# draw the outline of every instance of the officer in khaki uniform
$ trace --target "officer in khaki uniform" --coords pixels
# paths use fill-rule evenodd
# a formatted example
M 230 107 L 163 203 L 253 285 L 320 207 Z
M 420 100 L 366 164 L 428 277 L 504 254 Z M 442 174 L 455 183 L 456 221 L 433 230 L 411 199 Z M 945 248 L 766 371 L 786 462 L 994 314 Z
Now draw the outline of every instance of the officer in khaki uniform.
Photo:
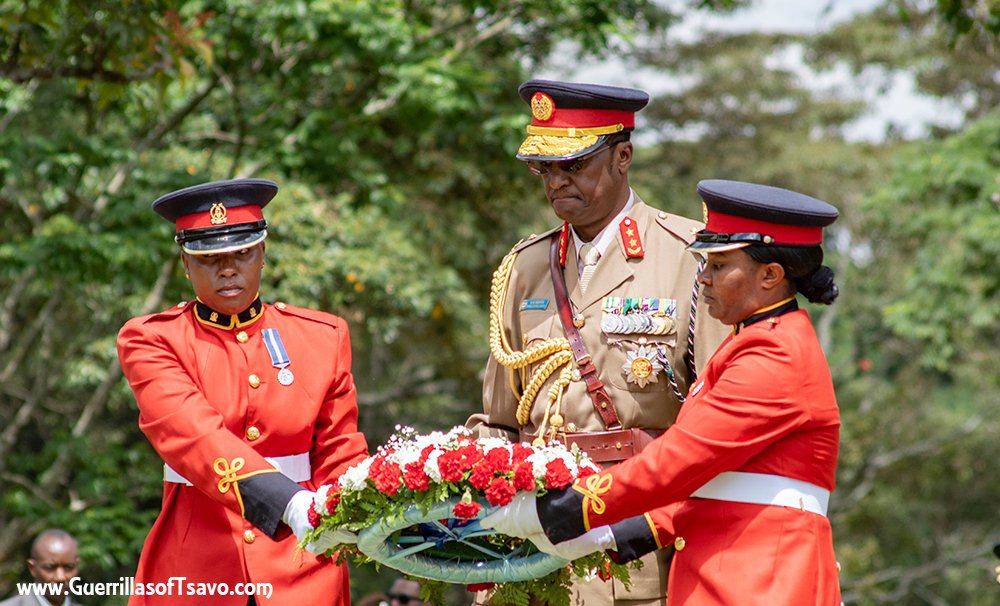
M 549 202 L 563 225 L 515 245 L 493 276 L 490 310 L 490 356 L 484 382 L 484 412 L 471 416 L 467 424 L 485 435 L 505 435 L 513 440 L 573 442 L 607 466 L 635 454 L 673 423 L 698 369 L 728 333 L 724 325 L 697 311 L 697 259 L 685 249 L 702 224 L 649 207 L 629 187 L 628 172 L 634 148 L 629 140 L 636 112 L 648 103 L 648 94 L 638 90 L 589 84 L 534 80 L 524 83 L 518 91 L 532 109 L 532 123 L 516 156 L 541 178 Z M 574 587 L 576 604 L 663 604 L 670 551 L 661 550 L 645 556 L 643 570 L 634 573 L 632 590 L 598 580 Z

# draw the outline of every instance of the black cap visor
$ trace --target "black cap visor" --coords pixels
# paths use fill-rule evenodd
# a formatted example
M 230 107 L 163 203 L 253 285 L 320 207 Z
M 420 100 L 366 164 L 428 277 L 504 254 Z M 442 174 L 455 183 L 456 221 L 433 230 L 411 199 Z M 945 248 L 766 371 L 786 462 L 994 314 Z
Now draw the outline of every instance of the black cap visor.
M 182 249 L 189 254 L 196 255 L 221 254 L 249 248 L 263 241 L 267 235 L 267 221 L 258 221 L 237 226 L 229 226 L 218 228 L 197 229 L 185 230 L 177 233 L 175 239 Z

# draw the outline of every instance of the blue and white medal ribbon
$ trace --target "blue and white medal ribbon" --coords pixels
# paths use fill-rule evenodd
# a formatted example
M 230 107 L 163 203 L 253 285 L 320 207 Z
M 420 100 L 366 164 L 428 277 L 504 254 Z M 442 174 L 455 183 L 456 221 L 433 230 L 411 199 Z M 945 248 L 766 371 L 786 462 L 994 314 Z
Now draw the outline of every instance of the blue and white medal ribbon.
M 281 385 L 288 386 L 294 381 L 294 375 L 287 367 L 290 363 L 290 359 L 279 334 L 276 328 L 267 328 L 262 331 L 263 340 L 270 356 L 274 367 L 280 369 L 278 373 L 278 380 Z

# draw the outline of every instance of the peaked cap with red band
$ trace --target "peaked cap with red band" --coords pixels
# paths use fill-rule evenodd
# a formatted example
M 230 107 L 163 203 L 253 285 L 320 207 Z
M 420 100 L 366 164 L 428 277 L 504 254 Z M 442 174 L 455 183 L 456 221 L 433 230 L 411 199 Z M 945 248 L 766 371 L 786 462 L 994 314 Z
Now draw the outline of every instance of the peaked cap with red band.
M 822 242 L 822 229 L 837 219 L 839 212 L 832 205 L 806 195 L 777 187 L 726 180 L 703 180 L 698 183 L 697 191 L 706 205 L 706 228 L 696 234 L 696 240 L 688 248 L 701 252 L 722 252 L 755 244 L 779 246 L 819 246 Z
M 279 190 L 277 184 L 267 179 L 236 179 L 205 183 L 178 190 L 162 196 L 153 202 L 152 208 L 159 215 L 176 224 L 177 231 L 175 239 L 185 252 L 196 255 L 226 253 L 250 247 L 264 240 L 267 235 L 267 224 L 261 209 L 270 202 Z
M 553 161 L 575 159 L 598 150 L 612 134 L 634 130 L 635 114 L 649 103 L 649 95 L 642 90 L 602 85 L 540 80 L 530 80 L 519 86 L 519 95 L 531 106 L 532 122 L 527 128 L 528 135 L 519 148 L 516 157 L 521 160 Z

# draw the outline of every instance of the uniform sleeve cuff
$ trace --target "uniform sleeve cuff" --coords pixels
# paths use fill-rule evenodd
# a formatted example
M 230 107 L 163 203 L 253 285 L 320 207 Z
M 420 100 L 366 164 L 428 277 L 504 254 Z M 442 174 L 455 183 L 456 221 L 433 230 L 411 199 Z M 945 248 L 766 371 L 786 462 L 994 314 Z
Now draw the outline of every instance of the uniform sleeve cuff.
M 538 498 L 536 505 L 540 523 L 551 543 L 557 543 L 583 535 L 587 530 L 584 526 L 582 513 L 583 497 L 579 492 L 569 489 L 564 490 L 553 490 Z
M 611 552 L 612 559 L 618 563 L 627 563 L 654 551 L 659 548 L 654 532 L 645 516 L 636 516 L 611 525 L 611 529 L 617 546 L 616 552 Z
M 244 518 L 272 539 L 279 540 L 289 533 L 290 529 L 282 523 L 282 516 L 293 495 L 303 489 L 300 485 L 280 473 L 265 473 L 239 480 L 238 484 L 244 507 Z

